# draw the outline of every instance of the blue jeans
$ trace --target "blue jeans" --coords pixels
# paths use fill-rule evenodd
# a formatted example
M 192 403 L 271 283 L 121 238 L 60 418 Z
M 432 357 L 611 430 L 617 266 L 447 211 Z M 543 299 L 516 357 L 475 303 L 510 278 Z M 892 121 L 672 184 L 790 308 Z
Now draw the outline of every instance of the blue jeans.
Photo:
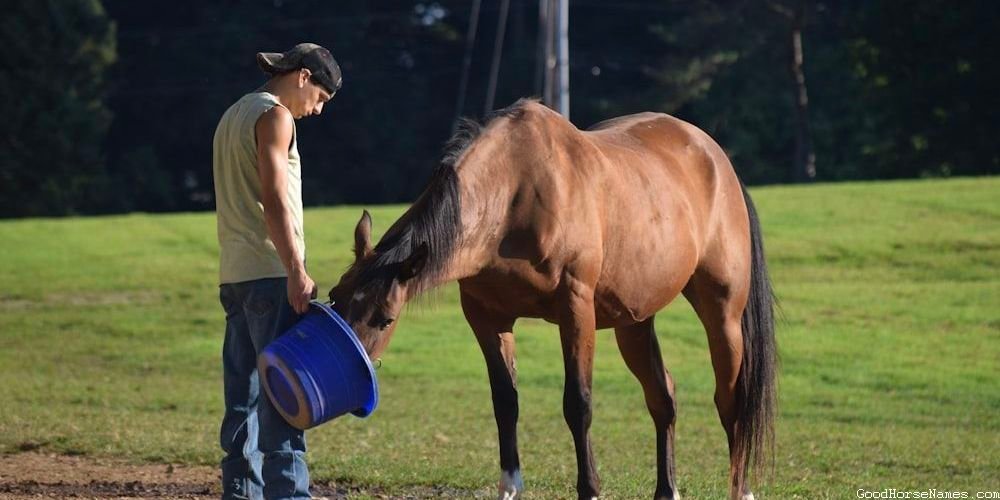
M 222 356 L 224 379 L 225 414 L 221 425 L 220 442 L 225 455 L 221 463 L 223 499 L 310 499 L 308 470 L 304 460 L 305 448 L 304 432 L 289 425 L 274 408 L 261 388 L 256 368 L 257 355 L 270 341 L 294 325 L 299 318 L 287 301 L 286 278 L 269 278 L 220 286 L 220 300 L 226 314 L 226 330 Z

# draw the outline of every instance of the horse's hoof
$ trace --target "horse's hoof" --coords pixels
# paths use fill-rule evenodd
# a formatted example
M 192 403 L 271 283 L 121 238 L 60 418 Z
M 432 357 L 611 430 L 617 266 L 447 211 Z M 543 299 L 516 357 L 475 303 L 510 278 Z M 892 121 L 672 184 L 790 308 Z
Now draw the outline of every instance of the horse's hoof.
M 521 490 L 511 489 L 507 490 L 501 489 L 498 494 L 497 499 L 500 500 L 517 500 L 521 498 Z
M 522 491 L 518 489 L 513 488 L 505 489 L 501 488 L 498 495 L 497 500 L 520 500 Z
M 512 474 L 502 470 L 499 488 L 498 500 L 515 500 L 519 499 L 524 489 L 522 477 L 519 470 L 514 470 Z
M 752 492 L 745 493 L 747 494 L 742 495 L 741 500 L 755 500 L 755 498 Z

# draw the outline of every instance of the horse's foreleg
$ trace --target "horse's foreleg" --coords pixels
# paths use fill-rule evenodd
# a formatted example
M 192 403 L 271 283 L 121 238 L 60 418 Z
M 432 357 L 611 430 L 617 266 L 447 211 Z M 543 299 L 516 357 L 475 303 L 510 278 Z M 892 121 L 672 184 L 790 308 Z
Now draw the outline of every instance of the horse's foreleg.
M 573 436 L 576 450 L 578 469 L 577 489 L 579 497 L 589 499 L 599 496 L 600 484 L 590 443 L 589 430 L 592 418 L 591 392 L 592 386 L 592 372 L 595 338 L 595 316 L 593 300 L 593 289 L 585 284 L 571 277 L 567 277 L 564 284 L 566 292 L 565 305 L 560 320 L 560 332 L 565 368 L 565 381 L 563 405 L 565 418 Z
M 493 404 L 498 430 L 501 471 L 498 499 L 509 500 L 518 498 L 524 489 L 520 471 L 517 444 L 516 428 L 518 417 L 518 401 L 516 385 L 515 346 L 512 330 L 514 319 L 506 318 L 489 310 L 473 298 L 463 293 L 461 299 L 463 310 L 468 321 L 472 327 L 485 358 L 491 387 Z
M 622 356 L 627 366 L 642 386 L 646 403 L 656 429 L 657 477 L 657 486 L 654 494 L 656 499 L 679 499 L 676 483 L 674 455 L 674 427 L 676 412 L 676 405 L 673 380 L 664 366 L 653 325 L 652 317 L 642 322 L 626 327 L 616 328 L 616 339 Z

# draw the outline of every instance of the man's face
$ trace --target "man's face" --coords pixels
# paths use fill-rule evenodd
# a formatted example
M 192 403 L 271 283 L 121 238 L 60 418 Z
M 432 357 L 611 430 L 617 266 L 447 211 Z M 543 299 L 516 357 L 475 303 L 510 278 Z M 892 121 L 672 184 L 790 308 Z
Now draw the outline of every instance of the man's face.
M 302 69 L 299 76 L 300 82 L 297 104 L 292 110 L 294 118 L 297 119 L 307 116 L 320 115 L 325 104 L 332 98 L 332 94 L 328 92 L 325 88 L 315 83 L 309 78 L 311 74 L 308 69 Z

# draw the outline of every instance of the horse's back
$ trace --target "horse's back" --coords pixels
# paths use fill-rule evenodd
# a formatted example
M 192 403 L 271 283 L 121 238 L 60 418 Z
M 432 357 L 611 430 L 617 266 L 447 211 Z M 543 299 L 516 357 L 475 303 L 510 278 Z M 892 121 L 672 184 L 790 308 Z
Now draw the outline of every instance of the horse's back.
M 615 151 L 623 153 L 624 161 L 614 167 L 628 168 L 640 165 L 644 162 L 630 162 L 628 156 L 654 157 L 660 168 L 675 169 L 689 176 L 701 173 L 713 175 L 719 170 L 732 170 L 731 166 L 721 147 L 706 133 L 690 123 L 664 113 L 645 112 L 615 118 L 598 123 L 581 133 L 599 148 L 607 152 Z
M 727 205 L 737 201 L 739 208 L 743 208 L 740 184 L 730 161 L 720 145 L 703 130 L 685 121 L 663 113 L 646 112 L 616 118 L 598 123 L 583 133 L 609 160 L 605 168 L 621 171 L 620 179 L 635 188 L 654 191 L 660 194 L 660 203 L 667 197 L 682 201 L 690 206 L 695 224 L 706 232 L 711 230 L 720 211 L 729 212 Z
M 606 327 L 628 324 L 650 316 L 677 296 L 717 242 L 718 220 L 733 215 L 732 204 L 743 203 L 738 181 L 724 152 L 706 133 L 679 119 L 660 113 L 639 113 L 606 121 L 582 132 L 558 114 L 534 101 L 515 104 L 489 131 L 489 138 L 471 150 L 477 165 L 489 166 L 489 187 L 507 214 L 500 230 L 496 280 L 481 279 L 485 283 L 517 275 L 524 304 L 514 308 L 520 312 L 545 317 L 546 297 L 551 298 L 568 273 L 594 286 L 598 325 Z M 472 281 L 465 283 L 470 291 L 478 290 Z
M 675 297 L 698 268 L 711 268 L 742 253 L 746 234 L 746 213 L 739 182 L 728 158 L 720 146 L 706 133 L 690 123 L 662 113 L 639 113 L 602 122 L 581 133 L 604 155 L 606 172 L 598 189 L 606 195 L 607 212 L 614 220 L 605 224 L 605 241 L 629 241 L 628 245 L 612 245 L 603 277 L 608 290 L 613 292 L 634 312 L 637 319 L 653 313 Z M 646 266 L 635 266 L 636 262 L 650 263 Z M 733 249 L 722 248 L 729 243 Z

